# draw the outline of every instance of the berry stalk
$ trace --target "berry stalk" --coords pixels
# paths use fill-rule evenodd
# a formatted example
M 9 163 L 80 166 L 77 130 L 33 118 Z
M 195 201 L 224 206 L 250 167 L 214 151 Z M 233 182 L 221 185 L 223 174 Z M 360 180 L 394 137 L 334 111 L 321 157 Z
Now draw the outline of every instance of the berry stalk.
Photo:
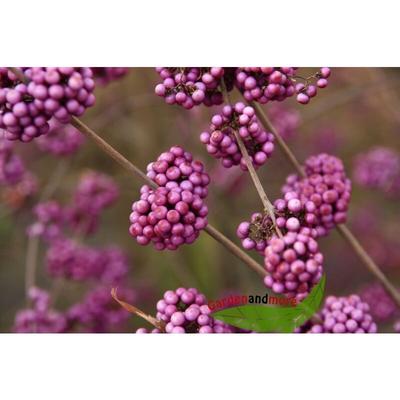
M 109 155 L 121 165 L 121 166 L 134 175 L 138 176 L 146 182 L 150 186 L 157 189 L 157 184 L 150 179 L 147 175 L 127 159 L 85 124 L 77 118 L 73 116 L 71 123 L 74 127 L 94 141 L 105 153 Z M 237 246 L 229 239 L 215 228 L 209 224 L 204 230 L 212 237 L 227 248 L 228 250 L 242 261 L 248 266 L 262 276 L 266 275 L 265 269 Z
M 266 212 L 270 217 L 277 235 L 282 238 L 283 237 L 282 233 L 276 223 L 274 207 L 270 201 L 264 189 L 258 176 L 251 160 L 249 154 L 245 145 L 236 128 L 232 130 L 246 164 L 248 170 L 255 186 L 264 208 L 264 212 Z M 223 78 L 221 81 L 223 96 L 224 94 L 225 102 L 229 105 L 231 105 L 229 94 L 226 88 L 225 80 Z
M 393 286 L 378 266 L 367 253 L 360 243 L 345 224 L 340 224 L 335 226 L 343 238 L 347 241 L 354 252 L 355 252 L 362 262 L 368 269 L 384 287 L 390 296 L 391 296 L 398 306 L 400 306 L 400 294 L 397 289 Z M 305 171 L 294 154 L 272 124 L 264 111 L 256 102 L 251 101 L 250 104 L 255 109 L 259 119 L 266 129 L 272 132 L 281 148 L 284 153 L 293 165 L 300 176 L 304 178 L 306 177 Z

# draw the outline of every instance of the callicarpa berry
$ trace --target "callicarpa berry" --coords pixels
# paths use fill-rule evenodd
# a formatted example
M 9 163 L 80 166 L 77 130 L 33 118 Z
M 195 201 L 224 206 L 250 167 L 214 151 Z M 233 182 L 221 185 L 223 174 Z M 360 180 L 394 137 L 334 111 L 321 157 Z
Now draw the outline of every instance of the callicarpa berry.
M 319 236 L 324 236 L 338 224 L 346 222 L 347 218 L 347 212 L 351 196 L 351 182 L 346 176 L 342 161 L 336 157 L 321 152 L 321 154 L 308 158 L 305 164 L 305 170 L 307 177 L 302 179 L 296 174 L 288 176 L 285 184 L 282 189 L 282 193 L 292 192 L 296 192 L 301 200 L 305 205 L 306 211 L 306 218 L 312 218 L 312 213 L 317 219 L 317 224 L 316 228 Z
M 190 109 L 197 105 L 202 104 L 209 106 L 222 104 L 223 100 L 223 95 L 221 89 L 221 78 L 225 80 L 227 90 L 232 90 L 234 78 L 234 68 L 210 67 L 212 68 L 192 67 L 160 67 L 156 69 L 163 81 L 155 87 L 155 93 L 159 96 L 164 98 L 167 104 L 177 104 L 182 106 L 187 109 Z
M 54 119 L 51 119 L 49 123 L 50 128 L 48 133 L 42 136 L 35 141 L 40 150 L 57 156 L 68 156 L 74 154 L 81 146 L 84 142 L 84 136 L 75 128 L 71 125 L 62 124 Z
M 361 291 L 359 295 L 363 301 L 369 305 L 371 315 L 377 320 L 383 321 L 388 319 L 394 315 L 397 309 L 396 305 L 391 298 L 380 284 L 375 283 L 366 287 Z
M 28 84 L 23 82 L 12 72 L 5 68 L 0 68 L 0 129 L 4 129 L 6 139 L 11 140 L 20 140 L 24 142 L 29 142 L 33 139 L 48 132 L 49 128 L 48 122 L 49 118 L 47 113 L 43 106 L 35 101 L 35 97 L 29 92 Z M 28 78 L 28 68 L 19 68 L 20 72 Z
M 141 245 L 146 245 L 152 243 L 157 250 L 176 250 L 180 245 L 193 243 L 199 235 L 200 231 L 207 226 L 207 221 L 208 209 L 201 198 L 191 191 L 176 187 L 169 189 L 164 187 L 160 187 L 154 190 L 145 185 L 141 188 L 141 192 L 140 200 L 134 202 L 132 206 L 132 212 L 130 215 L 130 224 L 129 232 L 136 240 Z
M 27 69 L 25 73 L 30 82 L 27 84 L 28 93 L 33 99 L 34 105 L 45 113 L 49 119 L 53 117 L 63 123 L 69 122 L 72 116 L 82 116 L 86 109 L 94 105 L 95 101 L 95 97 L 93 93 L 95 86 L 92 70 L 88 68 L 56 67 L 36 67 Z
M 14 151 L 14 143 L 6 139 L 4 131 L 0 131 L 0 184 L 5 186 L 14 185 L 21 181 L 25 172 L 25 168 L 24 164 L 22 160 Z
M 101 85 L 106 85 L 125 76 L 129 71 L 129 68 L 123 67 L 91 67 L 95 81 Z
M 210 181 L 209 175 L 205 171 L 203 163 L 193 159 L 193 155 L 179 146 L 173 146 L 167 151 L 163 153 L 153 162 L 147 165 L 147 176 L 155 182 L 159 186 L 170 189 L 178 187 L 183 190 L 190 191 L 202 198 L 206 197 L 208 193 L 207 187 Z
M 208 131 L 201 133 L 200 138 L 201 142 L 206 145 L 207 152 L 214 157 L 221 160 L 224 167 L 229 168 L 235 165 L 240 165 L 241 169 L 246 171 L 247 167 L 234 134 L 234 130 L 238 133 L 244 143 L 254 167 L 257 168 L 264 164 L 272 155 L 274 148 L 274 138 L 272 134 L 263 130 L 256 117 L 254 108 L 239 102 L 232 106 L 228 105 L 224 106 L 220 114 L 216 114 L 212 117 L 210 127 Z
M 308 294 L 316 283 L 321 279 L 323 271 L 323 256 L 319 251 L 318 245 L 311 235 L 311 230 L 308 228 L 303 228 L 298 232 L 294 232 L 290 231 L 281 238 L 275 237 L 269 240 L 266 248 L 264 261 L 266 270 L 268 274 L 264 279 L 264 284 L 278 294 L 283 294 L 290 298 L 295 297 L 297 301 L 303 300 Z
M 299 232 L 301 228 L 305 227 L 312 228 L 316 221 L 315 216 L 306 214 L 305 206 L 300 200 L 295 192 L 289 192 L 285 194 L 283 199 L 277 199 L 274 203 L 276 225 L 281 231 L 284 234 L 288 232 Z M 267 213 L 262 213 L 258 212 L 251 215 L 250 221 L 244 221 L 240 223 L 237 229 L 237 236 L 241 239 L 244 250 L 250 250 L 254 249 L 263 255 L 269 241 L 275 233 L 274 225 L 270 217 Z M 315 229 L 311 229 L 310 232 L 313 237 L 316 237 L 317 233 Z
M 347 297 L 340 297 L 330 296 L 325 299 L 324 307 L 317 315 L 322 321 L 322 323 L 310 320 L 303 326 L 295 331 L 298 333 L 377 333 L 377 326 L 369 312 L 369 305 L 361 300 L 358 295 L 351 295 Z
M 193 287 L 188 289 L 180 287 L 174 291 L 170 290 L 166 291 L 162 299 L 157 302 L 157 319 L 165 323 L 165 333 L 231 333 L 235 330 L 228 325 L 216 320 L 210 316 L 211 311 L 207 304 L 206 297 Z M 148 333 L 148 329 L 140 328 L 136 333 Z M 150 333 L 160 333 L 157 328 Z
M 66 319 L 64 315 L 50 308 L 50 298 L 48 293 L 36 287 L 29 288 L 28 298 L 33 307 L 19 311 L 16 315 L 14 324 L 13 331 L 17 333 L 58 333 L 65 332 L 67 328 Z
M 376 147 L 356 157 L 353 175 L 355 182 L 362 186 L 373 189 L 378 189 L 390 194 L 400 194 L 400 156 L 398 153 L 391 149 L 383 147 Z
M 126 328 L 126 324 L 130 317 L 129 313 L 121 307 L 117 306 L 115 302 L 110 295 L 110 288 L 100 286 L 87 293 L 83 301 L 72 306 L 66 313 L 67 321 L 69 330 L 75 332 L 89 332 L 93 333 L 114 332 L 124 331 Z M 131 289 L 124 287 L 119 287 L 118 292 L 121 299 L 129 303 L 134 303 L 137 299 L 137 294 Z

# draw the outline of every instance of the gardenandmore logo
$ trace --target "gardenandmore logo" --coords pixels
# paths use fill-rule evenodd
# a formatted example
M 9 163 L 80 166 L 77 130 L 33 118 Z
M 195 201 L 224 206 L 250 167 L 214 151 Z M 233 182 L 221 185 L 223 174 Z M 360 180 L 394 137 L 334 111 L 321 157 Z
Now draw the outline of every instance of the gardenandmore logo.
M 224 299 L 217 301 L 210 301 L 209 306 L 215 319 L 222 321 L 236 327 L 257 332 L 277 332 L 290 333 L 302 325 L 314 315 L 319 309 L 323 298 L 325 287 L 326 278 L 324 274 L 319 282 L 305 299 L 296 305 L 294 301 L 280 297 L 267 295 L 263 296 L 231 296 Z M 272 303 L 275 306 L 267 306 Z M 229 308 L 220 309 L 227 306 Z

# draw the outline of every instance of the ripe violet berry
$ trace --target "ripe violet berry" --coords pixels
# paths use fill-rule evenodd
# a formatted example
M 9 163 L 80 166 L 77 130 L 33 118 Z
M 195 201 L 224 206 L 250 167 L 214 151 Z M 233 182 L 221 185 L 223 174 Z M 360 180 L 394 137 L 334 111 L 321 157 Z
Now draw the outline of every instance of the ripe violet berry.
M 297 333 L 377 333 L 377 326 L 369 312 L 369 305 L 361 300 L 358 295 L 351 295 L 347 297 L 340 297 L 330 296 L 325 299 L 324 307 L 317 315 L 322 321 L 322 323 L 310 320 L 302 327 L 296 330 Z
M 204 165 L 200 161 L 194 160 L 192 154 L 186 151 L 182 148 L 178 146 L 173 146 L 167 151 L 163 153 L 153 162 L 147 165 L 147 176 L 154 181 L 157 185 L 168 189 L 179 188 L 186 191 L 190 191 L 201 198 L 205 198 L 208 193 L 207 187 L 210 181 L 209 175 L 205 171 Z
M 232 90 L 234 78 L 234 68 L 210 67 L 212 68 L 192 67 L 161 67 L 156 69 L 162 80 L 155 88 L 155 93 L 159 96 L 164 98 L 167 104 L 177 104 L 182 106 L 187 109 L 190 109 L 197 105 L 202 104 L 209 106 L 222 104 L 223 100 L 223 96 L 221 90 L 221 79 L 224 79 L 228 90 Z
M 276 293 L 285 295 L 290 298 L 295 297 L 297 301 L 303 300 L 308 294 L 316 283 L 321 279 L 323 271 L 323 256 L 319 251 L 318 243 L 312 238 L 310 228 L 303 228 L 298 232 L 288 232 L 281 238 L 274 237 L 269 241 L 265 251 L 265 256 L 264 261 L 266 270 L 268 274 L 264 279 L 264 284 Z
M 207 226 L 207 221 L 208 209 L 201 198 L 189 190 L 184 190 L 180 187 L 174 187 L 170 189 L 164 187 L 160 187 L 154 190 L 145 185 L 141 188 L 141 192 L 140 200 L 134 202 L 132 206 L 132 212 L 130 216 L 130 224 L 129 232 L 136 240 L 141 245 L 146 245 L 152 243 L 157 250 L 176 250 L 180 245 L 193 243 L 199 235 L 200 231 Z
M 97 83 L 104 86 L 108 84 L 125 76 L 129 72 L 129 68 L 123 67 L 91 67 L 96 84 Z
M 256 117 L 254 109 L 239 101 L 233 106 L 228 105 L 224 106 L 220 114 L 216 114 L 212 117 L 210 127 L 208 131 L 201 133 L 200 140 L 205 145 L 209 154 L 216 158 L 221 160 L 224 167 L 229 168 L 235 165 L 240 165 L 241 169 L 245 171 L 248 170 L 246 164 L 234 135 L 234 131 L 237 131 L 244 143 L 254 167 L 257 168 L 264 164 L 272 155 L 274 148 L 274 138 L 272 134 L 263 130 Z
M 336 157 L 324 153 L 308 158 L 305 164 L 305 170 L 307 177 L 302 179 L 295 174 L 288 177 L 285 184 L 282 189 L 282 193 L 292 192 L 296 192 L 300 199 L 305 204 L 306 212 L 306 218 L 312 218 L 313 213 L 317 220 L 317 224 L 316 228 L 319 236 L 324 236 L 338 224 L 345 223 L 347 219 L 347 212 L 351 196 L 351 182 L 346 176 L 342 161 Z

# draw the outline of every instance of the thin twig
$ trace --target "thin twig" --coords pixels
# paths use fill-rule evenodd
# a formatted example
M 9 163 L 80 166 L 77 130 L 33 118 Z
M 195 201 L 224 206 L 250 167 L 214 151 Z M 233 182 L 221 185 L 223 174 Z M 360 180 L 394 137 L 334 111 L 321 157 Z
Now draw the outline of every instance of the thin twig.
M 274 228 L 278 236 L 282 238 L 283 237 L 282 233 L 276 223 L 275 212 L 274 207 L 269 199 L 257 174 L 246 147 L 244 143 L 237 130 L 233 129 L 234 136 L 241 152 L 247 168 L 260 198 L 264 208 L 264 212 L 268 214 L 271 219 Z M 221 82 L 225 101 L 227 104 L 232 106 L 228 92 L 226 86 L 224 79 L 223 78 Z
M 25 273 L 25 292 L 27 300 L 28 298 L 29 289 L 35 286 L 36 276 L 37 259 L 39 246 L 39 238 L 36 236 L 33 237 L 29 236 L 28 240 L 26 256 Z
M 96 133 L 85 124 L 77 118 L 73 116 L 71 124 L 76 128 L 95 142 L 101 149 L 103 151 L 109 155 L 129 172 L 141 178 L 150 186 L 157 189 L 157 184 L 153 181 L 137 167 L 127 159 L 120 153 L 105 141 Z M 222 244 L 233 254 L 258 273 L 263 276 L 267 274 L 264 268 L 237 246 L 229 239 L 215 228 L 209 224 L 204 230 L 212 237 Z
M 400 307 L 400 294 L 397 289 L 393 286 L 378 266 L 372 259 L 346 225 L 342 224 L 336 226 L 336 228 L 358 256 L 363 263 L 367 268 L 383 286 L 399 307 Z M 294 154 L 286 144 L 275 128 L 269 120 L 265 112 L 257 103 L 251 102 L 252 106 L 255 108 L 260 121 L 263 123 L 264 127 L 273 133 L 285 154 L 294 166 L 299 175 L 303 177 L 306 177 L 304 170 Z
M 125 310 L 138 316 L 144 319 L 156 328 L 160 330 L 160 331 L 164 333 L 165 331 L 165 323 L 148 314 L 145 313 L 141 310 L 135 306 L 132 305 L 121 300 L 117 297 L 117 288 L 112 288 L 111 290 L 111 294 L 112 298 L 122 306 Z

